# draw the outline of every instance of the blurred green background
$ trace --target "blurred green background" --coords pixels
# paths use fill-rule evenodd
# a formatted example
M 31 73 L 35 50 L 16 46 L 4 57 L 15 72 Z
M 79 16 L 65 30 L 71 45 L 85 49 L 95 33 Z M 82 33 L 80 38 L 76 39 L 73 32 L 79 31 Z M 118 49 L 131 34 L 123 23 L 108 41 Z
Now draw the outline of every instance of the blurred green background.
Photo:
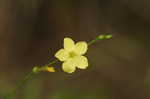
M 106 40 L 96 43 L 90 47 L 86 56 L 89 58 L 89 68 L 85 70 L 79 70 L 72 74 L 67 74 L 63 72 L 59 71 L 55 73 L 42 73 L 26 83 L 23 87 L 19 89 L 14 99 L 150 99 L 150 47 L 149 43 L 150 29 L 150 0 L 0 0 L 0 99 L 3 99 L 3 95 L 9 92 L 15 88 L 18 81 L 23 79 L 28 72 L 36 65 L 42 65 L 50 61 L 54 60 L 54 55 L 56 51 L 62 47 L 64 37 L 70 37 L 77 41 L 83 40 L 90 41 L 100 34 L 109 33 L 113 35 L 112 40 Z M 61 66 L 61 63 L 56 65 Z

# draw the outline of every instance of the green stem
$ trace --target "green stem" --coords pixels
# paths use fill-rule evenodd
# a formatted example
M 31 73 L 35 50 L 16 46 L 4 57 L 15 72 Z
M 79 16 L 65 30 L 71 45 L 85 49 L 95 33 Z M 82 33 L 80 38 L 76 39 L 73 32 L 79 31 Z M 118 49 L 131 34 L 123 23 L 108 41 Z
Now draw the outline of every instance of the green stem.
M 45 65 L 45 66 L 49 66 L 58 62 L 59 60 L 58 61 L 57 59 L 53 61 Z
M 17 93 L 17 90 L 22 87 L 25 83 L 32 79 L 34 75 L 38 74 L 32 71 L 26 75 L 24 79 L 19 82 L 14 90 L 8 94 L 4 96 L 4 99 L 10 99 L 14 97 Z M 59 61 L 57 60 L 55 60 L 46 65 L 48 66 L 56 63 L 57 62 Z M 44 66 L 46 66 L 45 64 Z
M 88 43 L 88 47 L 89 46 L 98 41 L 100 40 L 97 38 L 93 40 L 92 40 Z
M 16 94 L 17 93 L 17 89 L 18 89 L 24 85 L 32 76 L 33 78 L 34 73 L 33 72 L 29 72 L 31 73 L 28 73 L 24 79 L 20 81 L 14 90 L 3 98 L 5 99 L 9 99 L 13 98 Z

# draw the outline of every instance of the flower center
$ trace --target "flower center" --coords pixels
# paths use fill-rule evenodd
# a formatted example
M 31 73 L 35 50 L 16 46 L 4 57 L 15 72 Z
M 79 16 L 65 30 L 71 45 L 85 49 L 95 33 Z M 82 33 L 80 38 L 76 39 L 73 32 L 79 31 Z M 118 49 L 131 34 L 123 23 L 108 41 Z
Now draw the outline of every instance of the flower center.
M 72 51 L 72 52 L 69 53 L 69 57 L 72 58 L 78 55 L 76 53 Z

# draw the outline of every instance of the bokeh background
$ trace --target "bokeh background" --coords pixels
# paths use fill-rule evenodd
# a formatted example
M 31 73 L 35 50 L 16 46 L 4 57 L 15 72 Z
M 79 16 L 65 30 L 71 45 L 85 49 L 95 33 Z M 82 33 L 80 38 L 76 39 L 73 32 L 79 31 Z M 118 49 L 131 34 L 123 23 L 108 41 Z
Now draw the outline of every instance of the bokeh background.
M 150 44 L 150 4 L 150 0 L 0 0 L 0 99 L 3 99 L 3 95 L 9 92 L 15 88 L 18 81 L 23 79 L 28 72 L 36 65 L 39 66 L 55 59 L 54 56 L 55 52 L 62 47 L 64 37 L 70 37 L 77 41 L 84 40 L 89 41 L 101 34 L 110 33 L 114 37 L 110 40 L 106 40 L 96 43 L 90 47 L 86 56 L 88 57 L 90 65 L 88 69 L 84 70 L 79 70 L 74 73 L 69 75 L 61 71 L 54 73 L 42 73 L 26 83 L 23 87 L 19 89 L 14 99 L 150 99 Z M 61 66 L 61 64 L 57 64 L 57 66 Z

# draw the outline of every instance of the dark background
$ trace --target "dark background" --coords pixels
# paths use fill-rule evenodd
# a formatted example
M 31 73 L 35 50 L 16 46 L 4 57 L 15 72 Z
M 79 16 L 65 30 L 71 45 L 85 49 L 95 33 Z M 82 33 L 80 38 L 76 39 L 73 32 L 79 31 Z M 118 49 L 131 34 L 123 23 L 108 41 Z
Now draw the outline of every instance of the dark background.
M 70 37 L 76 41 L 84 40 L 89 41 L 101 34 L 109 33 L 113 35 L 112 40 L 106 40 L 96 43 L 89 48 L 87 55 L 90 64 L 88 69 L 80 71 L 80 70 L 70 75 L 61 71 L 54 73 L 42 73 L 24 85 L 22 89 L 19 89 L 15 99 L 150 99 L 150 48 L 149 42 L 150 32 L 150 0 L 0 0 L 0 96 L 11 91 L 19 80 L 23 79 L 26 74 L 36 65 L 42 65 L 55 59 L 54 56 L 55 52 L 62 47 L 64 37 Z M 61 63 L 56 65 L 61 66 Z

